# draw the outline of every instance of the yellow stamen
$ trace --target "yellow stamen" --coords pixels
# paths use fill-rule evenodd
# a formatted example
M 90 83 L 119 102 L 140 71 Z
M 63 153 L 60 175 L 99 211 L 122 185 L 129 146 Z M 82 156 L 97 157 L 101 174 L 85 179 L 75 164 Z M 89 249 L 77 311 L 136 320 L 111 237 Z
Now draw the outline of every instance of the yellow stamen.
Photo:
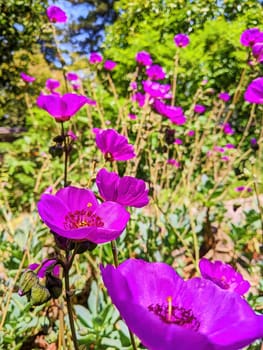
M 172 297 L 170 296 L 167 297 L 168 307 L 168 311 L 167 320 L 170 321 L 171 321 L 172 313 Z
M 87 205 L 88 208 L 92 207 L 92 203 L 88 202 Z

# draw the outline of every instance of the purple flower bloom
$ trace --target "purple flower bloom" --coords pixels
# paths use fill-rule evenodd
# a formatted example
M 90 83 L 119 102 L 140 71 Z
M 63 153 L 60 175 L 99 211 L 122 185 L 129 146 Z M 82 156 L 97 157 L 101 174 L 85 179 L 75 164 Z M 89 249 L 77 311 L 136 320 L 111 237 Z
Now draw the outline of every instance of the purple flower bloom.
M 110 71 L 114 69 L 116 67 L 117 63 L 113 61 L 110 60 L 106 60 L 104 64 L 104 68 L 107 70 L 111 70 Z
M 69 120 L 74 114 L 78 112 L 81 107 L 87 103 L 87 98 L 84 96 L 71 93 L 67 93 L 62 96 L 60 95 L 45 95 L 41 94 L 37 99 L 37 106 L 45 110 L 53 117 L 60 122 Z
M 228 123 L 226 123 L 222 125 L 223 131 L 223 132 L 228 135 L 232 135 L 236 132 L 230 127 L 232 126 Z
M 184 142 L 180 139 L 178 138 L 177 137 L 173 143 L 178 145 L 182 145 L 183 143 Z
M 168 159 L 167 162 L 167 164 L 172 165 L 177 168 L 181 167 L 180 166 L 180 162 L 179 162 L 174 159 Z
M 45 86 L 49 91 L 50 89 L 50 92 L 52 92 L 57 88 L 60 86 L 60 82 L 58 80 L 52 79 L 47 79 Z
M 218 98 L 226 102 L 228 102 L 230 100 L 231 96 L 226 92 L 222 92 L 218 94 Z
M 261 43 L 257 43 L 253 45 L 252 49 L 252 53 L 253 55 L 259 63 L 262 63 L 263 61 L 263 42 L 259 42 Z
M 141 51 L 136 54 L 136 59 L 137 63 L 138 63 L 144 66 L 150 66 L 152 64 L 152 60 L 150 54 L 148 52 L 144 51 Z
M 22 73 L 21 71 L 20 76 L 24 82 L 30 83 L 35 81 L 37 79 L 34 77 L 30 76 L 23 72 Z
M 214 146 L 213 150 L 217 152 L 224 153 L 225 151 L 223 147 L 218 146 Z
M 119 237 L 125 228 L 130 216 L 124 207 L 117 203 L 113 202 L 106 202 L 99 204 L 93 192 L 87 189 L 83 189 L 70 186 L 60 189 L 55 195 L 47 194 L 43 194 L 38 204 L 38 211 L 41 218 L 51 231 L 57 235 L 75 241 L 89 241 L 97 244 L 111 241 Z
M 245 186 L 239 186 L 235 188 L 236 193 L 237 192 L 241 192 L 245 190 Z
M 116 202 L 124 206 L 130 206 L 134 207 L 139 208 L 146 206 L 149 202 L 148 193 L 145 182 L 143 180 L 128 176 L 120 177 L 115 172 L 109 172 L 104 168 L 98 172 L 96 179 L 96 183 L 100 194 L 104 200 Z
M 254 79 L 248 86 L 245 92 L 244 97 L 245 100 L 251 103 L 259 104 L 263 104 L 263 77 L 259 77 L 259 78 Z
M 158 100 L 155 100 L 153 105 L 156 111 L 160 114 L 170 119 L 173 124 L 181 125 L 185 123 L 186 122 L 186 118 L 183 113 L 183 109 L 180 107 L 172 106 L 168 106 L 162 102 Z
M 162 67 L 158 65 L 153 65 L 146 69 L 146 73 L 148 77 L 155 80 L 164 79 L 166 76 L 165 72 L 164 72 Z
M 203 114 L 206 110 L 206 107 L 202 105 L 196 104 L 194 107 L 194 112 L 199 114 Z
M 257 139 L 255 138 L 251 138 L 250 140 L 250 144 L 253 145 L 257 145 Z
M 229 161 L 229 157 L 227 156 L 223 156 L 222 155 L 221 160 L 226 162 Z
M 250 286 L 248 281 L 244 280 L 241 274 L 234 270 L 232 266 L 224 263 L 220 261 L 210 262 L 208 259 L 202 258 L 199 263 L 200 272 L 203 278 L 211 280 L 213 282 L 221 288 L 229 290 L 237 293 L 241 295 L 245 294 L 249 290 Z
M 96 131 L 96 142 L 97 146 L 101 151 L 104 155 L 106 160 L 112 161 L 116 160 L 117 161 L 125 161 L 131 159 L 135 157 L 134 149 L 133 145 L 129 144 L 127 138 L 119 133 L 114 129 L 110 129 L 102 130 L 100 129 Z
M 79 79 L 79 78 L 78 74 L 77 74 L 73 72 L 70 72 L 66 73 L 66 79 L 69 81 L 75 81 Z
M 71 130 L 70 129 L 67 133 L 67 135 L 72 139 L 70 140 L 76 141 L 78 138 L 75 133 Z
M 60 7 L 56 6 L 49 6 L 46 12 L 50 22 L 57 23 L 63 23 L 67 21 L 67 16 L 66 14 Z
M 92 64 L 94 64 L 102 62 L 103 58 L 99 53 L 93 52 L 90 55 L 89 62 Z
M 132 101 L 136 101 L 138 104 L 141 109 L 144 106 L 146 98 L 145 95 L 139 92 L 136 92 L 136 93 L 132 95 Z
M 175 34 L 174 41 L 174 42 L 177 47 L 182 47 L 180 48 L 188 46 L 190 42 L 189 36 L 185 34 L 180 33 L 176 35 Z
M 236 146 L 230 143 L 229 143 L 224 146 L 224 147 L 228 149 L 235 149 L 236 147 Z
M 33 271 L 35 271 L 37 268 L 37 276 L 40 278 L 44 278 L 46 274 L 47 271 L 50 270 L 53 272 L 53 275 L 58 277 L 60 269 L 58 265 L 54 266 L 57 261 L 58 260 L 52 259 L 44 259 L 41 264 L 34 263 L 29 265 L 28 268 L 29 269 Z
M 159 83 L 148 80 L 146 81 L 142 81 L 143 88 L 145 92 L 149 94 L 151 97 L 158 98 L 171 98 L 170 90 L 171 86 L 167 84 L 159 84 Z
M 193 130 L 189 130 L 187 134 L 189 137 L 193 137 L 195 135 L 195 131 Z
M 137 82 L 134 81 L 130 83 L 130 87 L 132 90 L 136 90 L 137 88 Z
M 195 278 L 185 281 L 169 266 L 163 263 L 149 263 L 141 260 L 129 259 L 121 264 L 116 268 L 110 265 L 101 268 L 103 281 L 114 304 L 119 311 L 121 316 L 133 333 L 135 333 L 148 350 L 173 350 L 179 347 L 180 350 L 238 350 L 251 343 L 255 340 L 263 336 L 263 316 L 256 314 L 247 302 L 236 293 L 222 289 L 209 280 L 200 278 Z
M 252 28 L 245 30 L 241 35 L 240 39 L 240 43 L 244 46 L 252 46 L 256 43 L 259 42 L 263 42 L 263 33 L 257 28 Z
M 129 113 L 131 114 L 128 114 L 128 117 L 132 120 L 136 120 L 137 119 L 137 115 L 133 114 Z

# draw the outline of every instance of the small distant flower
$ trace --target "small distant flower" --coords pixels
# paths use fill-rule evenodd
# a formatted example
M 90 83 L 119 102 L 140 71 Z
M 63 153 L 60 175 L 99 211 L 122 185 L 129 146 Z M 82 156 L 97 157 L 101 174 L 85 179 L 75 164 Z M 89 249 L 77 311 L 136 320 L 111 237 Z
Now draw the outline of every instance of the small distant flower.
M 68 72 L 67 74 L 66 72 L 66 79 L 69 81 L 75 81 L 79 79 L 79 78 L 78 74 L 72 72 Z
M 208 79 L 205 79 L 201 81 L 201 85 L 206 85 L 208 83 Z
M 225 162 L 229 161 L 229 157 L 227 156 L 222 156 L 221 159 L 223 161 L 227 161 Z
M 207 259 L 203 258 L 199 261 L 199 266 L 202 277 L 210 280 L 220 287 L 220 288 L 235 292 L 241 295 L 245 294 L 249 290 L 250 286 L 249 282 L 243 279 L 242 275 L 235 270 L 231 265 L 218 261 L 212 262 Z
M 158 98 L 170 98 L 172 97 L 170 91 L 171 86 L 167 84 L 159 84 L 159 83 L 148 80 L 146 81 L 142 81 L 143 88 L 145 92 L 149 94 L 151 97 Z
M 23 72 L 22 73 L 21 71 L 20 76 L 24 82 L 29 83 L 31 83 L 35 81 L 37 79 L 34 77 L 30 76 Z
M 251 138 L 250 141 L 251 146 L 252 145 L 256 145 L 257 143 L 257 139 L 255 138 Z
M 133 114 L 129 113 L 131 114 L 128 114 L 128 117 L 132 120 L 136 120 L 137 119 L 137 115 Z
M 236 350 L 241 349 L 263 336 L 263 316 L 256 314 L 248 303 L 235 292 L 222 289 L 210 280 L 202 278 L 195 278 L 185 281 L 167 264 L 156 262 L 149 263 L 138 259 L 128 259 L 115 268 L 111 264 L 105 267 L 101 266 L 102 278 L 113 303 L 117 308 L 128 327 L 141 341 L 148 350 L 173 350 L 177 348 L 185 350 L 217 350 L 221 349 L 228 350 Z
M 110 125 L 111 123 L 111 121 L 110 120 L 106 120 L 105 123 L 106 125 Z
M 263 77 L 259 77 L 259 78 L 254 79 L 248 86 L 245 92 L 244 97 L 245 100 L 251 103 L 259 104 L 263 104 Z
M 224 153 L 225 151 L 223 147 L 218 146 L 214 146 L 213 150 L 217 152 Z
M 231 96 L 226 92 L 222 92 L 218 94 L 218 98 L 226 102 L 228 102 L 230 100 Z
M 60 95 L 40 95 L 37 99 L 37 106 L 45 110 L 53 117 L 60 122 L 69 120 L 74 114 L 78 112 L 81 107 L 87 103 L 87 98 L 84 96 L 71 93 L 67 93 L 62 96 Z
M 47 79 L 45 86 L 50 92 L 52 92 L 57 88 L 60 86 L 60 82 L 58 80 L 52 79 Z
M 129 219 L 130 215 L 122 205 L 114 202 L 106 202 L 99 204 L 93 192 L 87 189 L 79 188 L 69 186 L 59 190 L 55 195 L 43 194 L 38 204 L 38 211 L 40 216 L 43 221 L 51 230 L 54 234 L 74 241 L 89 241 L 98 244 L 108 242 L 117 238 L 124 230 Z
M 136 54 L 136 59 L 137 63 L 138 63 L 144 66 L 148 66 L 152 65 L 152 61 L 151 57 L 149 53 L 145 51 L 141 51 Z
M 49 6 L 46 12 L 50 22 L 57 23 L 63 23 L 67 21 L 67 16 L 66 14 L 60 7 L 56 6 Z
M 94 52 L 93 51 L 90 55 L 89 62 L 92 64 L 94 64 L 102 62 L 103 58 L 101 54 Z
M 248 46 L 252 47 L 255 43 L 259 42 L 263 42 L 263 33 L 257 28 L 252 28 L 245 30 L 241 35 L 240 39 L 240 43 L 244 46 Z
M 72 85 L 71 85 L 74 91 L 75 89 L 75 91 L 79 90 L 81 85 L 80 84 L 72 83 Z
M 180 166 L 180 162 L 179 162 L 174 159 L 168 159 L 167 162 L 167 164 L 172 165 L 177 168 L 181 167 Z
M 201 105 L 198 104 L 194 106 L 194 112 L 199 114 L 203 114 L 206 110 L 206 107 L 202 105 Z
M 235 149 L 236 147 L 236 146 L 230 143 L 229 143 L 224 146 L 224 147 L 228 149 Z
M 136 101 L 138 104 L 141 109 L 144 106 L 146 98 L 145 95 L 139 92 L 136 92 L 136 93 L 132 95 L 132 101 Z
M 136 90 L 137 88 L 137 82 L 134 81 L 130 83 L 130 87 L 132 90 Z
M 223 131 L 223 132 L 228 135 L 232 135 L 236 132 L 230 127 L 232 126 L 228 123 L 226 123 L 222 125 Z
M 183 141 L 181 139 L 177 138 L 176 138 L 174 142 L 174 144 L 181 145 L 183 144 Z
M 104 200 L 116 202 L 124 206 L 130 206 L 138 208 L 144 207 L 149 203 L 148 192 L 146 188 L 146 184 L 143 180 L 139 179 L 129 176 L 119 177 L 117 173 L 109 172 L 104 168 L 98 172 L 96 179 L 96 183 L 100 194 Z
M 186 122 L 186 118 L 183 113 L 184 113 L 182 108 L 181 107 L 173 106 L 168 106 L 162 102 L 158 100 L 155 100 L 153 105 L 156 111 L 160 114 L 170 119 L 173 124 L 180 125 L 184 124 Z
M 68 136 L 74 141 L 76 141 L 78 138 L 75 133 L 71 130 L 70 129 L 67 133 Z
M 177 47 L 181 47 L 182 48 L 188 46 L 190 42 L 189 36 L 185 34 L 179 33 L 180 34 L 175 35 L 174 40 L 174 42 Z
M 246 189 L 247 192 L 252 192 L 252 188 L 248 187 Z
M 237 192 L 241 192 L 245 190 L 245 186 L 239 186 L 235 188 L 236 193 Z
M 128 143 L 128 141 L 126 137 L 120 134 L 114 129 L 110 129 L 102 130 L 100 129 L 96 131 L 96 142 L 97 146 L 101 151 L 104 155 L 106 160 L 113 161 L 126 161 L 135 157 L 136 156 L 134 152 L 134 146 Z
M 116 67 L 117 63 L 113 61 L 110 60 L 106 60 L 104 64 L 104 68 L 107 70 L 111 70 L 110 71 L 114 69 Z
M 146 69 L 146 73 L 149 78 L 156 80 L 160 80 L 165 78 L 166 76 L 165 72 L 164 72 L 162 67 L 158 65 L 153 65 Z
M 189 137 L 193 137 L 195 135 L 195 131 L 193 130 L 189 130 L 187 134 Z

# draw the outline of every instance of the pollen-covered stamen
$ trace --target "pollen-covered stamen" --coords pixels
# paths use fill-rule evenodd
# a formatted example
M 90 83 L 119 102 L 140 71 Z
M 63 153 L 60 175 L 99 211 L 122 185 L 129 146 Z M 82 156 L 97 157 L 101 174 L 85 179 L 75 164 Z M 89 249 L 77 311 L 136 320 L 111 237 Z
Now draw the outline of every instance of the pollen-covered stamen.
M 200 323 L 197 318 L 193 315 L 193 313 L 191 309 L 186 309 L 183 307 L 176 306 L 172 305 L 172 298 L 168 296 L 167 300 L 168 304 L 152 304 L 148 306 L 148 310 L 156 315 L 164 322 L 170 324 L 175 324 L 182 327 L 196 331 L 198 331 L 199 327 L 200 327 Z
M 94 213 L 93 213 L 91 209 L 92 205 L 91 203 L 87 203 L 87 208 L 81 210 L 77 210 L 73 212 L 69 212 L 65 217 L 64 226 L 64 228 L 68 230 L 75 229 L 83 227 L 88 227 L 93 226 L 98 227 L 102 227 L 105 225 L 104 224 L 100 217 Z

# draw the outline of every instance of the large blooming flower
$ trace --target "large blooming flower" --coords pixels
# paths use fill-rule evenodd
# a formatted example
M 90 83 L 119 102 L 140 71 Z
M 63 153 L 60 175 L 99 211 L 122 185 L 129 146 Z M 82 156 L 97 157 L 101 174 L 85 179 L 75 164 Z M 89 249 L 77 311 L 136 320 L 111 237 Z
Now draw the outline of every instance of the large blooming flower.
M 67 16 L 65 12 L 59 7 L 57 6 L 53 6 L 53 5 L 48 7 L 46 12 L 50 22 L 59 23 L 63 23 L 67 21 Z
M 138 63 L 144 66 L 150 66 L 152 64 L 152 60 L 150 54 L 148 52 L 144 51 L 141 51 L 136 54 L 136 59 L 137 63 Z
M 251 103 L 259 104 L 263 104 L 263 77 L 259 77 L 259 78 L 254 79 L 248 86 L 245 92 L 244 97 L 245 100 Z
M 240 39 L 240 43 L 244 46 L 252 46 L 256 43 L 259 42 L 263 42 L 263 32 L 261 32 L 258 28 L 254 27 L 256 28 L 250 28 L 244 31 L 241 35 Z
M 127 138 L 119 133 L 113 129 L 105 129 L 107 130 L 96 129 L 96 142 L 97 146 L 101 151 L 104 155 L 107 160 L 114 161 L 114 160 L 119 161 L 125 161 L 131 159 L 135 157 L 134 149 L 133 145 L 129 144 Z
M 202 277 L 211 280 L 221 288 L 230 290 L 242 295 L 247 292 L 250 287 L 249 282 L 243 279 L 242 275 L 236 271 L 231 266 L 220 261 L 210 262 L 208 259 L 202 258 L 199 263 L 199 266 Z
M 184 47 L 188 46 L 190 42 L 189 36 L 185 34 L 181 33 L 180 33 L 176 35 L 175 34 L 174 41 L 174 42 L 176 46 L 181 48 Z
M 162 67 L 158 65 L 153 65 L 146 69 L 146 73 L 148 77 L 155 80 L 163 79 L 167 76 L 166 75 Z
M 39 215 L 47 226 L 57 235 L 75 241 L 89 241 L 97 244 L 107 242 L 115 239 L 122 233 L 125 228 L 130 216 L 124 207 L 117 203 L 113 202 L 106 202 L 99 204 L 93 192 L 87 189 L 83 189 L 69 186 L 58 191 L 55 195 L 47 194 L 43 194 L 38 204 Z
M 148 204 L 149 200 L 148 195 L 148 190 L 146 189 L 146 185 L 144 181 L 130 176 L 119 177 L 117 173 L 109 172 L 104 168 L 97 173 L 96 182 L 99 192 L 103 199 L 109 201 L 113 201 L 125 206 L 133 206 L 139 208 L 143 207 Z
M 46 95 L 41 94 L 37 99 L 37 106 L 45 110 L 53 117 L 58 121 L 66 121 L 70 119 L 74 114 L 78 112 L 81 107 L 87 103 L 87 97 L 71 93 L 67 93 L 62 96 L 58 94 Z
M 134 332 L 149 350 L 172 350 L 176 349 L 185 350 L 235 350 L 240 349 L 263 336 L 263 316 L 256 315 L 247 302 L 236 293 L 221 289 L 211 281 L 199 278 L 195 278 L 185 281 L 168 265 L 161 263 L 148 263 L 141 260 L 129 259 L 116 268 L 110 265 L 106 267 L 101 267 L 103 281 L 113 302 L 130 329 Z

